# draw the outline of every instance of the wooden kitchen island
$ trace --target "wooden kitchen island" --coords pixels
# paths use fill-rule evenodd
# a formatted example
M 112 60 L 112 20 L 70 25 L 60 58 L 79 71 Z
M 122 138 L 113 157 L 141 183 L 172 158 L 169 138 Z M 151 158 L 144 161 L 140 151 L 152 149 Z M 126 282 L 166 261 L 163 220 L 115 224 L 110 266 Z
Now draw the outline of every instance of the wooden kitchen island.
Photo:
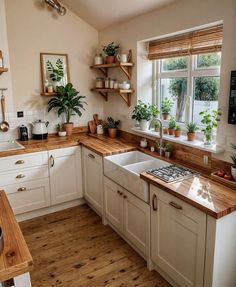
M 33 267 L 33 261 L 22 233 L 18 224 L 15 218 L 14 214 L 4 191 L 0 191 L 0 225 L 3 231 L 4 245 L 3 251 L 0 255 L 0 287 L 5 286 L 4 282 L 10 279 L 13 279 L 15 287 L 31 287 L 31 284 L 29 272 Z

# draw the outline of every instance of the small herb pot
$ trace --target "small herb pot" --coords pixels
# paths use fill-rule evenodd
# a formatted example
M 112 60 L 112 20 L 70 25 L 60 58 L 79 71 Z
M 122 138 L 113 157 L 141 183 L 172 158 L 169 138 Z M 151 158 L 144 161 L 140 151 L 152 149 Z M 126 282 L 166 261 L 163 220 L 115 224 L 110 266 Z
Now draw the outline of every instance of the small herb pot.
M 108 134 L 110 138 L 115 138 L 117 134 L 117 129 L 115 128 L 108 128 Z
M 58 134 L 60 137 L 65 137 L 67 133 L 65 132 L 67 131 L 59 131 Z
M 162 113 L 162 116 L 163 120 L 168 120 L 169 118 L 169 113 Z
M 176 130 L 172 129 L 169 128 L 168 131 L 169 135 L 174 135 L 174 131 Z
M 174 130 L 174 133 L 175 137 L 180 137 L 182 132 L 181 130 Z
M 168 134 L 168 129 L 166 128 L 164 128 L 163 131 L 164 134 Z
M 188 131 L 187 136 L 188 141 L 194 141 L 196 136 L 195 132 L 189 132 Z
M 73 131 L 73 123 L 65 123 L 64 122 L 63 127 L 66 132 L 66 134 L 67 136 L 71 136 Z
M 165 156 L 166 158 L 170 158 L 171 156 L 171 152 L 167 151 L 165 151 Z
M 107 64 L 111 64 L 115 62 L 115 56 L 106 56 L 106 58 L 105 59 Z
M 140 129 L 143 131 L 145 131 L 149 129 L 149 121 L 145 120 L 140 120 L 139 125 L 140 123 Z

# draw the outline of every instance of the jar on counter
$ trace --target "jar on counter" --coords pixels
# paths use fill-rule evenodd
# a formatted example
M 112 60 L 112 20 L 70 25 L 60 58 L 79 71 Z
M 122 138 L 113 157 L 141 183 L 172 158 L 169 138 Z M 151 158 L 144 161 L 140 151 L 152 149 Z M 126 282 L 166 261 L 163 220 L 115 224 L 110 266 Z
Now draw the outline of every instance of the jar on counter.
M 105 88 L 108 89 L 110 88 L 110 80 L 111 79 L 107 78 L 105 80 Z
M 119 87 L 119 82 L 118 81 L 114 81 L 113 89 L 114 87 L 114 89 L 118 89 Z
M 103 64 L 103 59 L 102 54 L 99 54 L 97 53 L 94 58 L 94 65 L 99 65 Z
M 104 79 L 102 78 L 96 78 L 96 80 L 95 87 L 98 88 L 104 88 Z
M 112 78 L 109 83 L 109 87 L 112 89 L 114 89 L 114 80 Z

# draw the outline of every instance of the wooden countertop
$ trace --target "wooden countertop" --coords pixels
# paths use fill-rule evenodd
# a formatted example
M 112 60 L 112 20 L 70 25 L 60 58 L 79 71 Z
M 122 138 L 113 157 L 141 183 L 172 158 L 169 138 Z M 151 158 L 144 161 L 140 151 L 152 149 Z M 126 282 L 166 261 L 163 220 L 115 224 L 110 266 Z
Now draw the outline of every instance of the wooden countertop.
M 192 205 L 210 215 L 216 218 L 219 218 L 228 214 L 236 210 L 236 191 L 212 180 L 205 173 L 202 169 L 202 176 L 176 183 L 168 184 L 146 173 L 141 174 L 141 178 L 152 184 L 157 186 Z M 159 157 L 155 152 L 155 154 L 146 149 L 142 149 L 137 146 L 126 141 L 120 138 L 112 139 L 104 135 L 88 135 L 84 133 L 73 134 L 71 137 L 59 137 L 56 135 L 51 136 L 46 140 L 30 140 L 26 142 L 19 142 L 25 146 L 25 149 L 16 151 L 0 152 L 0 156 L 6 156 L 43 151 L 74 146 L 76 146 L 80 144 L 88 148 L 101 156 L 106 156 L 114 154 L 126 152 L 139 149 L 141 151 L 158 158 L 165 160 L 165 158 Z M 178 161 L 168 160 L 169 162 L 178 164 Z
M 159 179 L 145 172 L 139 176 L 144 180 L 151 184 L 160 188 L 184 201 L 201 210 L 211 216 L 218 219 L 226 215 L 231 213 L 236 210 L 236 192 L 231 189 L 202 176 L 195 177 L 178 182 L 174 183 L 166 183 Z
M 0 226 L 2 227 L 4 242 L 4 247 L 3 251 L 0 256 L 0 282 L 7 280 L 21 274 L 28 272 L 32 269 L 33 265 L 33 261 L 30 253 L 19 226 L 16 220 L 7 198 L 4 191 L 0 191 Z

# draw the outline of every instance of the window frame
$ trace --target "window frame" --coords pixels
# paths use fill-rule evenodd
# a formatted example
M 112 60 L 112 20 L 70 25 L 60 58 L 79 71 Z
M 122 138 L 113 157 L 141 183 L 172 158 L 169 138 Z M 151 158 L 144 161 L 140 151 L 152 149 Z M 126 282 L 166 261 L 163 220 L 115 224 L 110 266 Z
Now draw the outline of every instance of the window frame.
M 185 56 L 189 59 L 187 60 L 188 65 L 187 70 L 166 71 L 162 71 L 161 67 L 162 65 L 162 60 L 153 60 L 153 104 L 156 104 L 159 110 L 161 110 L 161 80 L 164 79 L 174 78 L 181 77 L 187 77 L 187 91 L 188 99 L 187 103 L 186 112 L 185 122 L 179 122 L 177 123 L 183 127 L 189 122 L 193 122 L 194 104 L 194 77 L 220 77 L 221 62 L 219 67 L 215 67 L 197 68 L 197 57 L 199 55 L 195 55 Z M 202 127 L 201 124 L 197 126 Z M 222 58 L 222 52 L 221 55 Z

